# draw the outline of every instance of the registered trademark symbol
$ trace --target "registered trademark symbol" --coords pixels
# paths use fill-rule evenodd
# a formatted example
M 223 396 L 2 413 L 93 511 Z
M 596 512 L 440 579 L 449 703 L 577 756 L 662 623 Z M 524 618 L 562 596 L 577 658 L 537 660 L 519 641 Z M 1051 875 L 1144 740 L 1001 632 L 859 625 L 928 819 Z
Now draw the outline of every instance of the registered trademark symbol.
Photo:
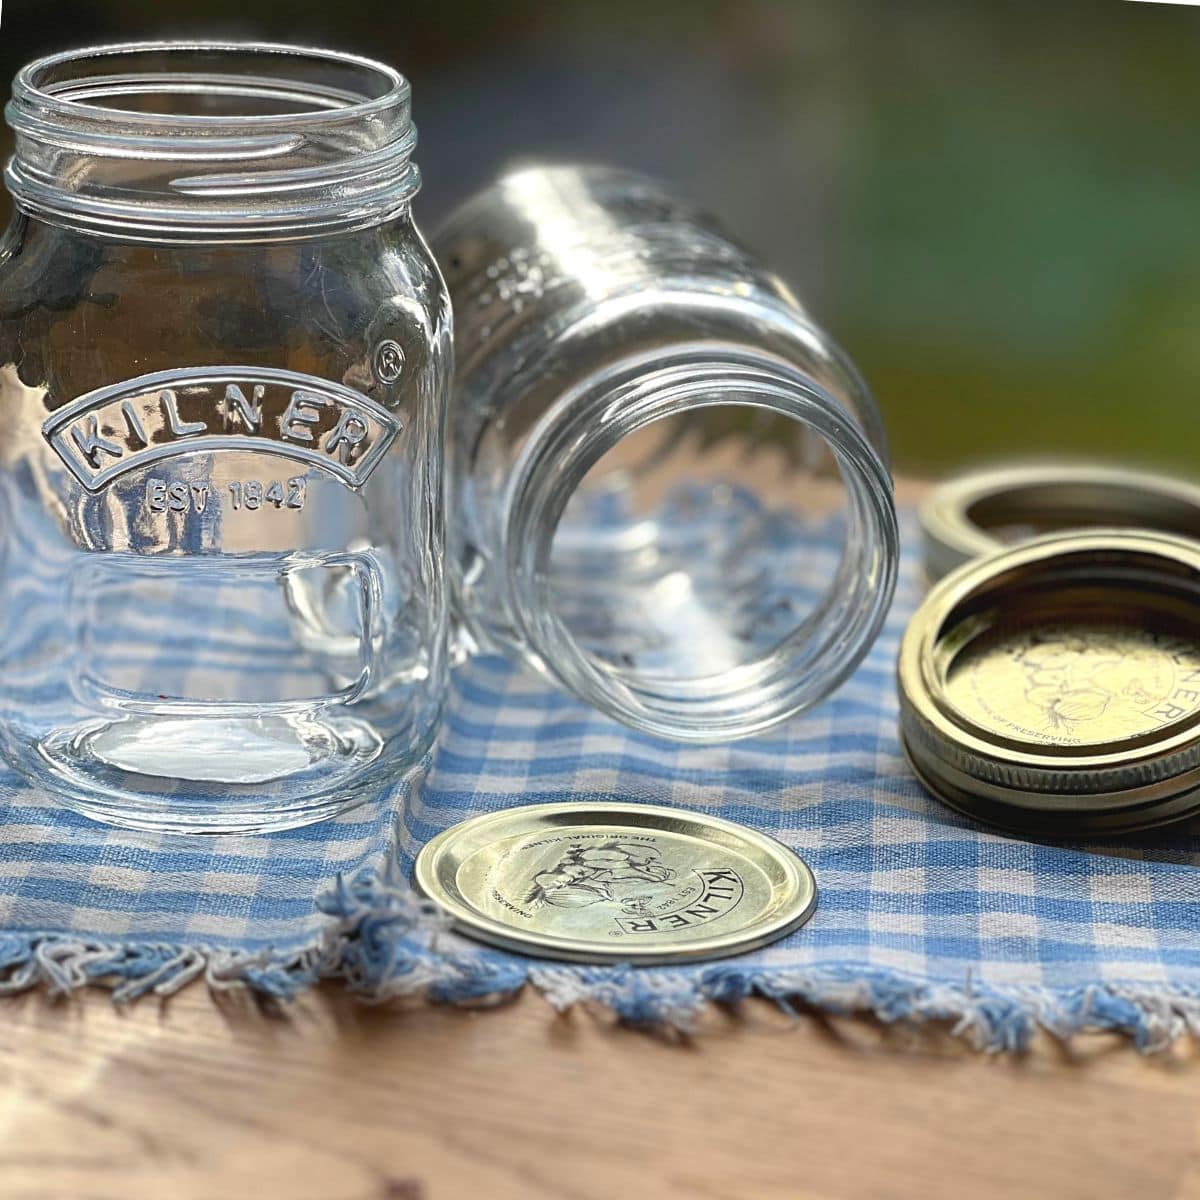
M 379 344 L 374 354 L 374 368 L 376 376 L 382 383 L 389 384 L 394 383 L 401 375 L 404 363 L 404 354 L 398 343 L 393 340 L 386 340 Z

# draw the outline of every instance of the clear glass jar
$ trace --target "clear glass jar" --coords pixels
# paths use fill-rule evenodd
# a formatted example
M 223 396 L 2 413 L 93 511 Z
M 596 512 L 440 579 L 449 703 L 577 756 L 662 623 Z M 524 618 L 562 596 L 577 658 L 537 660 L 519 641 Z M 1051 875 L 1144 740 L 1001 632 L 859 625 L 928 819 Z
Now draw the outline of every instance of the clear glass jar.
M 95 819 L 155 830 L 224 831 L 283 828 L 325 818 L 377 793 L 423 759 L 438 723 L 447 673 L 442 457 L 452 330 L 446 288 L 409 212 L 418 184 L 408 82 L 388 67 L 342 54 L 269 45 L 159 44 L 103 47 L 40 59 L 18 74 L 6 115 L 17 141 L 6 179 L 17 209 L 0 254 L 0 751 L 15 768 Z
M 710 220 L 639 175 L 604 168 L 532 167 L 515 171 L 467 202 L 432 240 L 455 306 L 457 379 L 451 410 L 451 573 L 468 646 L 508 652 L 629 726 L 682 740 L 705 741 L 750 735 L 786 719 L 826 696 L 860 661 L 881 627 L 894 587 L 898 540 L 883 430 L 874 402 L 852 365 L 811 321 L 789 290 Z

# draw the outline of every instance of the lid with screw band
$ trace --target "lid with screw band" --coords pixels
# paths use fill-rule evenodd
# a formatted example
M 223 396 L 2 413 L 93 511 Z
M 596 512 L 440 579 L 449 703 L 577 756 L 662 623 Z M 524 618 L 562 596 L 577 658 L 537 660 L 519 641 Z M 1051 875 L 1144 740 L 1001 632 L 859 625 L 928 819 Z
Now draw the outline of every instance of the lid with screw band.
M 1147 528 L 1200 539 L 1200 486 L 1162 475 L 1096 464 L 1044 462 L 1006 466 L 976 471 L 939 485 L 929 494 L 920 511 L 926 573 L 933 582 L 965 562 L 1048 532 L 1105 527 Z
M 930 791 L 950 806 L 988 823 L 1016 831 L 1069 837 L 1122 832 L 1181 819 L 1200 810 L 1200 543 L 1162 533 L 1113 529 L 1050 535 L 964 566 L 937 584 L 915 614 L 902 641 L 898 667 L 901 737 L 911 765 Z

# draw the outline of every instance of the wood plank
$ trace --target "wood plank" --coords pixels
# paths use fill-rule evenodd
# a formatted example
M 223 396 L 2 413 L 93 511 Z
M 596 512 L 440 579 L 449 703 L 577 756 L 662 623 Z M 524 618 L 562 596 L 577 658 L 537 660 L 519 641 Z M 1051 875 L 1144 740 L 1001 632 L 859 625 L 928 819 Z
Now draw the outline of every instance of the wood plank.
M 491 1012 L 361 1005 L 332 987 L 319 989 L 285 1011 L 265 1011 L 245 995 L 213 1000 L 198 986 L 163 1006 L 148 1002 L 120 1011 L 97 991 L 63 1003 L 30 994 L 0 1002 L 0 1194 L 8 1200 L 94 1200 L 285 1196 L 295 1200 L 592 1200 L 886 1200 L 890 1197 L 1135 1197 L 1151 1200 L 1200 1197 L 1200 1072 L 1190 1046 L 1162 1059 L 1143 1059 L 1115 1038 L 1093 1036 L 1069 1051 L 1045 1040 L 1024 1060 L 977 1055 L 939 1030 L 889 1029 L 864 1019 L 786 1018 L 764 1004 L 749 1004 L 738 1017 L 718 1013 L 694 1039 L 668 1039 L 620 1028 L 601 1015 L 578 1011 L 559 1017 L 533 994 Z

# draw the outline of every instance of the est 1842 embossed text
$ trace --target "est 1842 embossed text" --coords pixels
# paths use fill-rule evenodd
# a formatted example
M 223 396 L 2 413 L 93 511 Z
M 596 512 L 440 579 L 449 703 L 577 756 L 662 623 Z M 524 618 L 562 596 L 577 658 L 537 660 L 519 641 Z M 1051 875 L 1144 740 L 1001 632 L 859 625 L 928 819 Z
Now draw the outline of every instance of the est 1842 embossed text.
M 120 475 L 172 455 L 236 448 L 279 455 L 328 471 L 352 489 L 362 485 L 401 428 L 399 421 L 375 401 L 343 386 L 285 370 L 242 367 L 188 369 L 150 374 L 91 392 L 60 409 L 44 423 L 43 432 L 58 455 L 86 490 L 99 491 Z

